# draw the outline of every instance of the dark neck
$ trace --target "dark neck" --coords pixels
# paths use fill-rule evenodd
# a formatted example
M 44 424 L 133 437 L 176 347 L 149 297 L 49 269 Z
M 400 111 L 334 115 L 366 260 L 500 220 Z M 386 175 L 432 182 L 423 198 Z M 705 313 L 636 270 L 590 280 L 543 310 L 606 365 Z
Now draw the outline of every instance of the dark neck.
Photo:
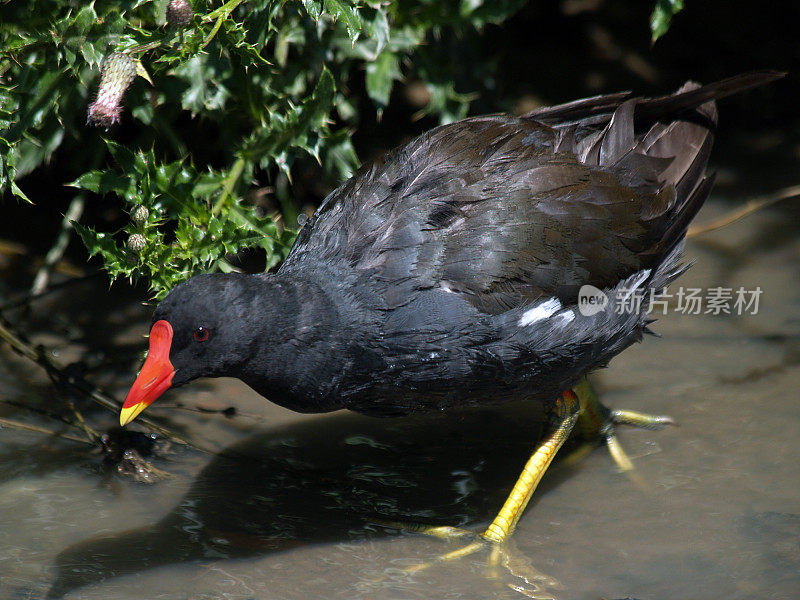
M 253 292 L 247 301 L 249 318 L 244 321 L 253 327 L 248 339 L 255 335 L 250 350 L 252 358 L 232 374 L 273 402 L 299 412 L 325 412 L 343 407 L 336 393 L 337 382 L 342 378 L 343 363 L 336 359 L 350 341 L 346 332 L 348 325 L 342 314 L 343 308 L 332 293 L 311 280 L 295 278 L 290 274 L 252 276 Z

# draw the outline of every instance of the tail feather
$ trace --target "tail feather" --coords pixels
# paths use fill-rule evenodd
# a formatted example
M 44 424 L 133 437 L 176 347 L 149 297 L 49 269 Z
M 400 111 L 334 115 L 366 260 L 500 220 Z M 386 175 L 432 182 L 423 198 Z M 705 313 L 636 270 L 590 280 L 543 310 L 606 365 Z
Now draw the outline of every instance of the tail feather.
M 673 94 L 653 98 L 633 97 L 628 92 L 591 98 L 553 107 L 540 108 L 526 116 L 551 126 L 558 132 L 553 152 L 573 152 L 584 165 L 612 170 L 626 186 L 636 190 L 641 200 L 639 218 L 646 226 L 651 236 L 642 249 L 643 265 L 655 265 L 683 239 L 689 224 L 702 206 L 710 193 L 714 177 L 704 175 L 711 151 L 718 115 L 715 101 L 741 91 L 771 82 L 786 75 L 775 70 L 742 74 L 706 85 L 689 81 Z
M 576 123 L 594 115 L 600 115 L 605 116 L 616 109 L 619 105 L 631 96 L 631 90 L 613 94 L 590 97 L 550 107 L 541 107 L 523 116 L 547 123 L 551 122 L 563 124 Z
M 615 164 L 620 158 L 626 154 L 635 146 L 634 117 L 636 106 L 636 100 L 632 99 L 624 102 L 615 110 L 601 140 L 598 164 L 602 166 Z
M 637 120 L 646 123 L 677 115 L 682 112 L 692 110 L 711 101 L 721 99 L 737 93 L 775 81 L 784 77 L 787 73 L 774 70 L 765 70 L 736 75 L 716 82 L 700 86 L 696 84 L 689 90 L 680 90 L 675 94 L 652 98 L 643 98 L 637 106 Z
M 637 126 L 640 121 L 650 124 L 656 121 L 673 117 L 680 112 L 693 109 L 712 100 L 720 99 L 748 89 L 766 84 L 784 77 L 787 73 L 774 70 L 762 70 L 738 75 L 686 91 L 664 96 L 651 98 L 637 98 Z M 631 98 L 631 91 L 617 93 L 592 97 L 553 106 L 539 108 L 526 114 L 525 116 L 548 124 L 565 126 L 577 124 L 606 123 L 611 114 L 624 102 Z

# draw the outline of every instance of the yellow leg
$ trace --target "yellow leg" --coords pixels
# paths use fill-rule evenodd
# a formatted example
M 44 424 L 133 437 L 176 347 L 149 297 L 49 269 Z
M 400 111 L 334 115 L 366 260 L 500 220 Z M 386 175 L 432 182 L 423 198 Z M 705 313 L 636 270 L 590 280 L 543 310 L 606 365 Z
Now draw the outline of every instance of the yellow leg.
M 578 423 L 582 437 L 587 440 L 591 440 L 595 439 L 602 434 L 603 429 L 610 420 L 610 410 L 601 403 L 595 391 L 585 376 L 573 389 L 580 403 L 580 415 Z
M 668 417 L 657 417 L 631 411 L 612 411 L 602 405 L 588 381 L 584 378 L 574 388 L 563 393 L 556 403 L 552 415 L 556 423 L 555 430 L 536 450 L 528 461 L 504 504 L 494 520 L 482 534 L 478 535 L 470 531 L 454 527 L 419 525 L 379 520 L 373 520 L 378 524 L 432 536 L 443 539 L 464 538 L 470 541 L 467 545 L 442 555 L 431 561 L 405 568 L 406 573 L 415 573 L 443 563 L 468 556 L 490 546 L 489 566 L 496 569 L 501 563 L 515 576 L 523 579 L 526 585 L 535 591 L 536 595 L 530 595 L 531 590 L 509 584 L 511 588 L 531 597 L 540 597 L 540 591 L 555 584 L 552 579 L 526 568 L 521 571 L 511 565 L 512 558 L 510 545 L 507 541 L 515 529 L 523 512 L 547 469 L 577 423 L 584 437 L 591 440 L 604 439 L 612 456 L 622 470 L 631 470 L 633 466 L 618 441 L 615 432 L 615 425 L 624 424 L 657 429 L 674 422 Z
M 551 436 L 542 443 L 529 459 L 515 485 L 497 516 L 482 535 L 484 539 L 495 542 L 502 542 L 512 534 L 535 489 L 560 448 L 568 437 L 578 419 L 579 409 L 579 401 L 575 393 L 570 390 L 564 392 L 554 408 L 554 414 L 559 421 L 558 426 Z
M 461 538 L 472 538 L 471 543 L 421 564 L 405 567 L 404 572 L 417 573 L 441 564 L 468 556 L 490 546 L 491 552 L 488 563 L 493 577 L 498 577 L 497 568 L 501 564 L 514 576 L 520 578 L 523 583 L 516 585 L 506 584 L 513 589 L 530 597 L 537 597 L 548 586 L 558 583 L 530 567 L 520 568 L 514 564 L 508 544 L 504 544 L 512 534 L 523 512 L 538 484 L 577 422 L 580 409 L 579 398 L 571 389 L 564 392 L 555 405 L 552 416 L 557 422 L 555 430 L 536 450 L 528 461 L 499 513 L 483 534 L 479 535 L 464 529 L 444 526 L 430 526 L 371 519 L 375 523 L 444 539 Z

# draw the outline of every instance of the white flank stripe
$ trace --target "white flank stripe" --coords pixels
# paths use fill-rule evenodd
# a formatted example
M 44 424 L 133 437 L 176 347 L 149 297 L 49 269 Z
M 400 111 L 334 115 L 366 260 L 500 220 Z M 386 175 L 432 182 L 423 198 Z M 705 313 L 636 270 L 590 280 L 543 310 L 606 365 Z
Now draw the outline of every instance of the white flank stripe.
M 548 318 L 561 309 L 561 302 L 556 298 L 552 298 L 526 311 L 521 317 L 518 323 L 519 326 L 527 326 L 535 322 Z
M 557 315 L 556 318 L 563 320 L 563 326 L 571 322 L 575 319 L 575 313 L 571 310 L 567 310 Z

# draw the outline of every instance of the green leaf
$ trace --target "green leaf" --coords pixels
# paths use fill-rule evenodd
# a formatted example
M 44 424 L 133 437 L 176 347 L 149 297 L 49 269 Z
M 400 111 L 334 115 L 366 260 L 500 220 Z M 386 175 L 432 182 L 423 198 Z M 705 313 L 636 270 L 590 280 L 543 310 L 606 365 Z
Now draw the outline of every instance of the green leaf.
M 188 87 L 181 98 L 182 107 L 195 115 L 224 108 L 226 102 L 230 95 L 230 91 L 215 77 L 216 68 L 211 63 L 215 60 L 208 55 L 197 55 L 174 70 L 175 75 L 187 82 Z
M 375 54 L 379 55 L 387 45 L 390 39 L 390 27 L 387 14 L 385 10 L 382 8 L 377 11 L 374 19 L 368 23 L 368 31 L 370 38 L 374 40 L 376 45 Z
M 306 124 L 321 126 L 326 114 L 331 108 L 336 87 L 335 81 L 331 72 L 327 67 L 323 67 L 320 77 L 310 98 L 302 105 L 300 121 Z
M 79 9 L 71 23 L 71 30 L 78 35 L 85 35 L 96 21 L 98 17 L 94 9 L 94 2 L 90 2 Z
M 254 134 L 244 147 L 243 152 L 249 160 L 258 160 L 262 166 L 268 166 L 272 161 L 288 172 L 289 164 L 287 151 L 293 148 L 300 148 L 313 155 L 318 156 L 318 149 L 309 144 L 310 139 L 309 134 L 324 127 L 327 115 L 332 106 L 335 90 L 335 84 L 331 71 L 324 67 L 313 93 L 304 100 L 301 106 L 293 109 L 286 116 L 275 112 L 270 117 L 269 126 Z
M 15 182 L 12 182 L 10 187 L 13 195 L 18 198 L 28 203 L 33 204 L 33 203 L 22 191 Z
M 101 171 L 95 170 L 83 174 L 76 180 L 68 184 L 69 186 L 87 190 L 92 192 L 101 194 L 114 193 L 121 197 L 125 197 L 126 193 L 130 192 L 132 183 L 129 177 L 109 171 Z
M 350 177 L 359 165 L 359 161 L 353 146 L 350 132 L 343 130 L 339 130 L 326 139 L 326 147 L 322 161 L 325 169 L 331 173 L 337 182 L 343 181 Z
M 347 0 L 324 0 L 324 10 L 328 13 L 332 15 L 335 20 L 341 20 L 345 25 L 347 33 L 353 43 L 357 40 L 363 27 L 362 21 L 357 9 Z
M 470 102 L 474 99 L 474 95 L 460 93 L 455 90 L 455 85 L 452 81 L 436 82 L 432 81 L 428 83 L 427 88 L 430 93 L 430 99 L 428 105 L 421 111 L 421 114 L 439 114 L 440 118 L 440 122 L 444 124 L 465 118 L 468 111 Z
M 652 42 L 654 42 L 667 32 L 671 24 L 672 17 L 684 8 L 684 0 L 656 0 L 655 6 L 650 18 L 650 26 L 652 34 Z
M 399 60 L 396 54 L 387 51 L 380 54 L 374 62 L 368 63 L 366 71 L 366 88 L 369 96 L 376 104 L 381 112 L 388 105 L 394 81 L 401 78 L 401 74 L 399 66 Z
M 99 254 L 108 262 L 117 263 L 118 256 L 120 255 L 120 250 L 109 234 L 98 232 L 73 220 L 71 223 L 89 252 L 89 256 L 93 256 Z
M 315 20 L 319 20 L 321 16 L 322 12 L 322 8 L 320 0 L 301 0 L 311 18 Z

